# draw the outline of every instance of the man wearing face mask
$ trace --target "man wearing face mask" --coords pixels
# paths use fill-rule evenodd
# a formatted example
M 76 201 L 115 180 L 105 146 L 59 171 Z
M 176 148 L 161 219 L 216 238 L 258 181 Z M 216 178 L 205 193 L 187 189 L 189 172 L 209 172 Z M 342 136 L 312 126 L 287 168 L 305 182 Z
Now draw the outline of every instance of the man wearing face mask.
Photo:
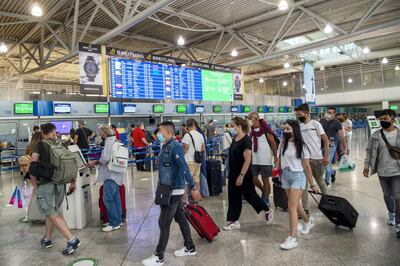
M 308 104 L 302 104 L 295 109 L 298 119 L 301 122 L 300 127 L 302 136 L 305 143 L 310 152 L 310 160 L 309 160 L 311 167 L 313 176 L 319 187 L 321 193 L 326 194 L 327 188 L 326 184 L 323 177 L 325 171 L 325 167 L 328 163 L 329 140 L 322 126 L 318 121 L 311 119 L 309 108 Z M 303 207 L 308 215 L 308 193 L 306 192 L 302 194 L 302 201 Z M 322 153 L 321 142 L 323 143 L 326 152 Z M 306 190 L 307 190 L 308 185 L 307 183 Z
M 365 177 L 369 177 L 369 175 L 378 174 L 380 183 L 383 193 L 385 203 L 389 213 L 387 223 L 390 225 L 396 226 L 395 228 L 397 237 L 400 238 L 400 132 L 394 124 L 396 114 L 393 110 L 385 109 L 380 114 L 379 118 L 382 129 L 377 131 L 370 137 L 366 150 L 366 156 L 363 173 Z
M 321 120 L 321 123 L 329 139 L 329 162 L 326 168 L 325 177 L 325 181 L 328 186 L 335 181 L 334 176 L 332 179 L 332 171 L 333 173 L 332 165 L 332 161 L 334 156 L 337 149 L 337 139 L 340 141 L 342 153 L 341 155 L 346 154 L 347 148 L 344 133 L 343 127 L 339 121 L 335 118 L 336 112 L 336 107 L 328 107 L 327 112 L 324 119 Z

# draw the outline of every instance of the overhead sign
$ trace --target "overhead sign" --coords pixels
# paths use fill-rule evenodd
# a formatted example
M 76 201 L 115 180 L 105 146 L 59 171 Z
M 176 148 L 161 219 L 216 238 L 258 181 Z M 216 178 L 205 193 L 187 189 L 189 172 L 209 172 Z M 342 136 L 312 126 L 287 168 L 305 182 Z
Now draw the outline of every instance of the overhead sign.
M 80 90 L 82 94 L 97 94 L 101 95 L 103 92 L 102 62 L 101 47 L 100 45 L 93 45 L 89 44 L 79 43 L 79 53 L 80 75 Z

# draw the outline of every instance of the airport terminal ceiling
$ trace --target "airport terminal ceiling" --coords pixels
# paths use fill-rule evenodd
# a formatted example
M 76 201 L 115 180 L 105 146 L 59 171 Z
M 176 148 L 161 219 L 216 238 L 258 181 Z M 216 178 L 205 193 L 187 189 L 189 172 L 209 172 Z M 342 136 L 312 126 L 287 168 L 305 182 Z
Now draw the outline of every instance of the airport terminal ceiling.
M 194 0 L 156 1 L 110 0 L 106 1 L 94 0 L 53 0 L 37 2 L 42 12 L 41 16 L 34 16 L 31 11 L 32 1 L 3 0 L 0 4 L 0 41 L 4 48 L 0 58 L 0 82 L 17 82 L 20 89 L 32 90 L 36 83 L 45 85 L 45 90 L 53 84 L 54 90 L 58 90 L 56 84 L 79 85 L 79 60 L 77 54 L 77 42 L 84 42 L 141 52 L 146 52 L 188 60 L 242 67 L 247 91 L 250 84 L 262 78 L 274 78 L 302 71 L 303 60 L 312 61 L 317 69 L 351 64 L 368 66 L 383 58 L 396 58 L 400 53 L 400 2 L 395 0 L 364 0 L 356 1 L 334 0 L 330 1 L 310 0 L 295 1 L 265 0 Z M 270 87 L 269 92 L 275 93 Z

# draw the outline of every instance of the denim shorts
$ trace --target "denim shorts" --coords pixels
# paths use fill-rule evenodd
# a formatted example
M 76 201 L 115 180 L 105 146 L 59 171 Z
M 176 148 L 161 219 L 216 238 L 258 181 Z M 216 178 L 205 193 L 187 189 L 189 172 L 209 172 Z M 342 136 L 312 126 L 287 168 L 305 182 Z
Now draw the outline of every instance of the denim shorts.
M 304 190 L 306 186 L 306 177 L 303 171 L 298 172 L 292 171 L 288 168 L 284 168 L 283 170 L 282 168 L 282 188 L 285 189 L 299 189 Z

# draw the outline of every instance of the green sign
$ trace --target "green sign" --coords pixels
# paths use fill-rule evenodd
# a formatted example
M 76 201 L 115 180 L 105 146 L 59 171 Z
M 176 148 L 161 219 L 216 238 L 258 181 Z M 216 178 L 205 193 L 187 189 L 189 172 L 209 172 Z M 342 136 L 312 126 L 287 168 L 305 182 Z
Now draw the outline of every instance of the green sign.
M 164 113 L 164 105 L 156 104 L 158 105 L 153 105 L 153 113 Z
M 249 106 L 244 106 L 243 108 L 243 112 L 246 113 L 252 112 L 251 111 L 251 107 Z
M 216 113 L 221 113 L 222 111 L 222 106 L 220 105 L 214 105 L 213 108 L 213 112 Z
M 272 107 L 268 107 L 268 113 L 273 113 L 274 112 L 274 108 Z
M 318 113 L 318 111 L 317 107 L 311 107 L 310 110 L 311 113 Z
M 176 112 L 179 113 L 186 113 L 187 110 L 187 106 L 185 105 L 176 105 Z
M 286 111 L 286 107 L 279 107 L 279 112 L 281 113 L 285 113 Z
M 264 113 L 264 107 L 262 106 L 258 106 L 257 108 L 257 112 L 260 113 Z
M 287 112 L 292 112 L 292 107 L 288 107 Z
M 394 111 L 397 111 L 398 110 L 398 106 L 396 105 L 390 105 L 389 108 L 390 109 Z
M 207 70 L 201 70 L 202 76 L 203 100 L 210 101 L 233 101 L 233 73 L 215 71 Z
M 109 105 L 107 104 L 95 104 L 95 113 L 108 113 L 109 111 Z
M 15 103 L 14 106 L 14 113 L 17 114 L 33 114 L 33 103 Z

